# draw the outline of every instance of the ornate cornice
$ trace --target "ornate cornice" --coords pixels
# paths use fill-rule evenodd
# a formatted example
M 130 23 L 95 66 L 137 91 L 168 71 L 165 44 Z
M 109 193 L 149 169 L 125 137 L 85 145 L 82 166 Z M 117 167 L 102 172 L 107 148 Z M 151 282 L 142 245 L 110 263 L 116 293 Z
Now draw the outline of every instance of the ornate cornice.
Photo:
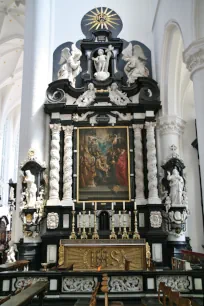
M 204 69 L 204 38 L 202 38 L 190 44 L 188 48 L 183 52 L 183 59 L 185 63 L 187 68 L 191 74 L 191 77 L 196 70 L 200 69 Z
M 173 134 L 182 135 L 184 131 L 184 129 L 186 122 L 182 119 L 177 116 L 162 116 L 164 117 L 159 117 L 157 121 L 157 127 L 159 130 L 161 135 L 169 134 Z

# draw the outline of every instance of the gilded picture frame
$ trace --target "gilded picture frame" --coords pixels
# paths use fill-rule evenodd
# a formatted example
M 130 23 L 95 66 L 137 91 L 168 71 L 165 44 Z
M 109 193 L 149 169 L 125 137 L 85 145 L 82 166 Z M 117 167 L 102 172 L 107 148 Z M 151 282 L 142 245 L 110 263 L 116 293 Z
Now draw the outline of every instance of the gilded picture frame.
M 98 127 L 79 127 L 77 130 L 77 202 L 130 202 L 131 198 L 130 181 L 130 167 L 129 144 L 129 128 L 126 126 L 100 126 Z

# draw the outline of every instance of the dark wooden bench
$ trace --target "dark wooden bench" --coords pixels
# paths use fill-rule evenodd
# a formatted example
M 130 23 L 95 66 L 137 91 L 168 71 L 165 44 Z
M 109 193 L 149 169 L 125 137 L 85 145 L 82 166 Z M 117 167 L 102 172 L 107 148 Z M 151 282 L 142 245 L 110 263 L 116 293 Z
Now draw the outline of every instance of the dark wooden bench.
M 12 263 L 8 263 L 2 264 L 0 266 L 0 272 L 9 271 L 11 271 L 19 269 L 19 270 L 23 269 L 23 268 L 28 266 L 29 262 L 30 261 L 24 260 L 20 260 Z
M 30 303 L 34 297 L 37 296 L 39 297 L 39 305 L 43 305 L 43 300 L 44 294 L 48 286 L 49 282 L 47 281 L 39 281 L 37 282 L 26 289 L 21 291 L 21 292 L 14 296 L 10 297 L 11 298 L 2 305 L 7 306 L 23 306 L 28 305 L 29 301 Z

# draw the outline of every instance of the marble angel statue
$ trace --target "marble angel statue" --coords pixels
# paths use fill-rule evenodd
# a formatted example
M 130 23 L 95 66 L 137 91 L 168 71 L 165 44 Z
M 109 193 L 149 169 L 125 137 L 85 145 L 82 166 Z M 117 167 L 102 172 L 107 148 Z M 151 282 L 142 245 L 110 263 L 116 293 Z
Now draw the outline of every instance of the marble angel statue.
M 82 70 L 81 66 L 80 65 L 80 58 L 82 54 L 82 52 L 74 45 L 76 44 L 72 44 L 70 52 L 70 48 L 66 47 L 61 51 L 61 57 L 59 63 L 61 66 L 58 72 L 58 79 L 68 79 L 70 82 L 72 87 L 75 87 L 76 79 L 76 78 Z
M 128 43 L 130 44 L 122 51 L 123 56 L 122 59 L 126 62 L 127 62 L 124 68 L 124 72 L 126 73 L 128 79 L 127 82 L 130 87 L 130 84 L 134 83 L 137 78 L 140 77 L 148 77 L 149 75 L 149 70 L 146 68 L 145 63 L 147 59 L 145 55 L 141 46 L 137 45 L 132 46 L 132 43 Z
M 112 83 L 110 87 L 108 88 L 109 92 L 109 97 L 111 102 L 115 103 L 117 105 L 126 105 L 131 102 L 130 101 L 129 98 L 128 98 L 126 93 L 121 92 L 118 87 L 117 83 L 113 82 L 115 83 Z
M 9 244 L 9 249 L 5 252 L 7 252 L 7 261 L 5 262 L 9 263 L 16 262 L 15 253 L 18 252 L 17 246 L 16 245 L 13 241 L 9 241 L 8 246 Z
M 171 182 L 169 183 L 170 189 L 170 193 L 169 195 L 171 200 L 171 204 L 173 205 L 182 204 L 183 197 L 184 181 L 182 177 L 179 174 L 178 170 L 175 168 L 174 168 L 171 176 L 170 172 L 167 172 L 167 180 Z
M 94 57 L 92 57 L 96 71 L 94 74 L 95 78 L 99 81 L 103 81 L 107 79 L 110 75 L 110 73 L 108 72 L 110 57 L 111 59 L 112 52 L 114 48 L 110 45 L 109 45 L 107 49 L 104 51 L 103 49 L 99 49 L 98 52 L 98 56 Z
M 79 106 L 87 106 L 89 105 L 95 100 L 96 94 L 95 95 L 96 90 L 93 84 L 91 83 L 89 83 L 88 86 L 88 90 L 86 91 L 80 96 L 78 98 L 74 103 L 75 105 L 75 103 Z
M 35 181 L 35 177 L 31 172 L 30 170 L 27 170 L 25 171 L 26 175 L 24 179 L 27 186 L 25 193 L 26 197 L 26 200 L 28 207 L 35 207 L 36 201 L 37 185 L 36 187 Z

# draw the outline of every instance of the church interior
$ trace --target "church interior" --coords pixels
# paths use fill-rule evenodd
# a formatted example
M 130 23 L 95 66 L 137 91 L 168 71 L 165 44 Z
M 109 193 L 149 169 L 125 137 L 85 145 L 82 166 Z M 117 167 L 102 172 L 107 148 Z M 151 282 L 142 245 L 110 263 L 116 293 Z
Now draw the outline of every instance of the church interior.
M 100 306 L 154 306 L 159 305 L 204 306 L 204 204 L 203 200 L 204 184 L 204 83 L 204 0 L 92 0 L 72 2 L 68 0 L 1 0 L 0 5 L 0 267 L 0 305 L 11 306 L 35 305 Z

